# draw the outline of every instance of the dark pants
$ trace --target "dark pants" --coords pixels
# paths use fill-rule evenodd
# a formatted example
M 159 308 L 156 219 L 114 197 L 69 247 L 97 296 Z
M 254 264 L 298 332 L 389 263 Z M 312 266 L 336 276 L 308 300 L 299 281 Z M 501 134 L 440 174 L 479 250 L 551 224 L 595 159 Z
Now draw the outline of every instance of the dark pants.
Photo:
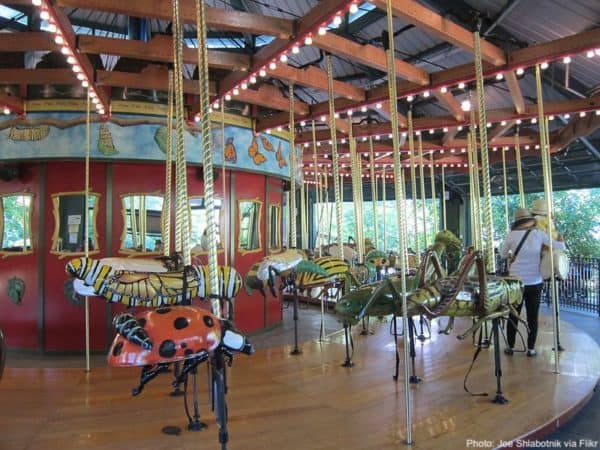
M 542 288 L 543 284 L 542 283 L 535 285 L 528 285 L 524 287 L 523 300 L 517 305 L 516 310 L 520 314 L 522 309 L 523 303 L 525 303 L 526 309 L 527 323 L 529 330 L 527 341 L 527 349 L 534 349 L 537 337 L 539 308 Z M 507 340 L 510 348 L 514 347 L 518 321 L 517 317 L 511 314 L 507 326 Z

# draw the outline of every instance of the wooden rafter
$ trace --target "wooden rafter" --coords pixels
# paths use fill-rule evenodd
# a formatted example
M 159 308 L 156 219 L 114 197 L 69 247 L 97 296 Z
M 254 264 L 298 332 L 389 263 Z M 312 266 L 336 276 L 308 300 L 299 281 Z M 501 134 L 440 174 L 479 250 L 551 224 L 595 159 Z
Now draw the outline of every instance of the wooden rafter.
M 419 27 L 425 29 L 431 33 L 456 46 L 465 50 L 473 52 L 473 41 L 472 32 L 451 21 L 443 17 L 414 0 L 389 0 L 392 4 L 392 9 L 394 16 L 401 18 L 406 21 Z M 503 50 L 496 46 L 482 39 L 481 44 L 481 49 L 482 59 L 496 66 L 500 66 L 506 64 L 506 58 Z M 388 0 L 373 0 L 371 3 L 381 9 L 386 10 Z
M 171 36 L 160 35 L 155 36 L 148 42 L 133 40 L 110 38 L 86 35 L 78 35 L 78 48 L 82 53 L 103 54 L 108 54 L 144 60 L 172 63 L 173 59 L 173 45 Z M 249 67 L 250 59 L 248 55 L 210 49 L 208 53 L 208 62 L 211 67 L 220 69 L 245 71 Z M 197 49 L 185 47 L 183 51 L 183 62 L 187 64 L 197 64 Z
M 505 71 L 503 74 L 510 92 L 515 108 L 516 112 L 520 114 L 525 111 L 525 103 L 519 83 L 515 73 L 512 71 Z
M 284 39 L 289 38 L 293 32 L 293 24 L 292 20 L 265 16 L 229 9 L 206 7 L 206 20 L 209 27 L 223 30 L 261 35 L 269 35 Z M 172 20 L 172 2 L 157 0 L 57 0 L 57 4 L 62 7 L 69 7 L 87 10 L 95 10 L 121 14 L 127 16 L 149 18 L 163 20 L 168 22 Z M 181 16 L 183 23 L 196 24 L 196 19 L 195 3 L 191 1 L 185 1 L 180 4 Z
M 503 67 L 496 67 L 488 63 L 484 63 L 484 77 L 490 77 L 498 73 L 523 67 L 543 61 L 549 61 L 557 59 L 567 54 L 573 54 L 583 51 L 600 47 L 600 27 L 595 29 L 546 43 L 534 45 L 530 47 L 513 51 L 508 56 L 508 63 Z M 397 90 L 398 98 L 404 97 L 408 95 L 419 94 L 426 90 L 438 89 L 444 86 L 453 86 L 461 82 L 470 82 L 474 80 L 475 70 L 473 62 L 432 73 L 430 77 L 430 85 L 420 87 L 412 83 L 404 80 L 397 82 Z M 371 105 L 388 99 L 388 88 L 387 83 L 367 91 L 367 100 L 363 103 L 350 101 L 342 102 L 336 102 L 336 111 L 342 112 L 348 109 L 357 109 L 365 105 Z M 257 122 L 257 130 L 270 128 L 287 123 L 287 118 L 282 116 L 274 116 Z M 321 114 L 328 114 L 328 102 L 323 102 L 312 105 L 309 118 L 318 118 Z
M 250 73 L 257 73 L 261 68 L 265 68 L 271 61 L 278 60 L 279 55 L 287 50 L 296 43 L 300 43 L 299 39 L 306 35 L 309 31 L 316 31 L 316 28 L 330 20 L 333 15 L 342 10 L 349 4 L 351 0 L 323 0 L 309 11 L 306 15 L 299 19 L 296 23 L 294 39 L 286 39 L 282 38 L 276 39 L 269 44 L 265 46 L 254 55 L 251 68 L 249 70 Z M 219 96 L 223 96 L 244 80 L 249 75 L 239 72 L 232 72 L 223 79 L 219 86 Z
M 465 120 L 465 116 L 460 104 L 449 91 L 443 92 L 437 90 L 433 93 L 438 100 L 451 114 L 457 121 L 461 122 Z
M 279 89 L 272 85 L 267 84 L 263 84 L 256 90 L 251 89 L 241 90 L 235 98 L 240 101 L 269 108 L 285 111 L 289 110 L 289 99 L 281 93 Z M 309 105 L 297 100 L 294 103 L 294 113 L 300 117 L 306 116 L 309 112 Z
M 288 81 L 292 81 L 297 84 L 325 91 L 328 89 L 327 85 L 328 81 L 326 71 L 313 66 L 309 66 L 303 69 L 299 69 L 283 64 L 279 64 L 275 70 L 268 71 L 270 76 Z M 360 88 L 344 82 L 333 80 L 333 88 L 334 94 L 356 101 L 364 101 L 365 97 L 365 91 Z
M 578 117 L 573 119 L 558 132 L 551 141 L 550 150 L 552 152 L 560 151 L 576 139 L 587 136 L 592 133 L 600 127 L 600 116 L 594 114 L 592 115 L 589 114 L 585 117 Z
M 332 33 L 328 33 L 323 36 L 315 36 L 313 39 L 313 45 L 329 53 L 341 56 L 385 72 L 387 71 L 387 58 L 385 52 L 382 48 L 367 44 L 363 45 L 337 35 Z M 429 84 L 429 75 L 425 70 L 395 58 L 396 75 L 420 86 Z

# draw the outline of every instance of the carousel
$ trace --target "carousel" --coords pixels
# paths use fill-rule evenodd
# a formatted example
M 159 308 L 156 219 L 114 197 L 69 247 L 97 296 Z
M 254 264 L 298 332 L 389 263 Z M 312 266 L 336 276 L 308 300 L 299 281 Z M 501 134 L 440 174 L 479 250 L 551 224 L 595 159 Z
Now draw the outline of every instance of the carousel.
M 537 359 L 504 356 L 507 324 L 517 325 L 524 287 L 522 279 L 507 275 L 496 256 L 491 166 L 501 164 L 504 229 L 509 230 L 509 180 L 515 181 L 521 207 L 525 207 L 524 155 L 535 152 L 543 170 L 537 191 L 543 191 L 541 230 L 554 237 L 552 156 L 600 126 L 600 97 L 545 101 L 544 71 L 549 62 L 579 57 L 600 47 L 599 27 L 506 52 L 488 36 L 516 5 L 500 13 L 494 24 L 475 14 L 467 28 L 416 1 L 322 1 L 289 20 L 283 2 L 256 5 L 248 11 L 203 0 L 118 4 L 111 0 L 35 0 L 10 4 L 27 17 L 27 26 L 0 35 L 10 52 L 37 60 L 36 68 L 21 68 L 14 56 L 0 72 L 0 101 L 8 115 L 0 124 L 2 242 L 0 283 L 10 299 L 0 303 L 0 423 L 6 448 L 218 448 L 353 449 L 509 447 L 545 437 L 578 412 L 590 398 L 600 375 L 600 349 L 592 338 L 560 320 L 557 285 L 566 257 L 549 246 L 547 260 L 552 314 L 541 318 Z M 431 72 L 401 56 L 401 22 L 435 36 L 473 57 L 471 62 Z M 10 360 L 20 354 L 59 359 L 64 353 L 82 355 L 79 367 L 21 367 Z M 252 337 L 278 330 L 284 320 L 293 320 L 293 344 L 256 351 Z M 370 87 L 336 75 L 347 62 L 371 68 L 383 82 Z M 445 197 L 456 174 L 468 180 L 468 208 L 461 208 Z M 505 83 L 512 108 L 488 108 L 490 80 Z M 318 338 L 305 330 L 299 311 L 314 302 L 321 323 Z M 348 37 L 358 24 L 378 24 L 378 37 L 367 43 Z M 251 38 L 253 52 L 215 50 L 215 42 Z M 112 32 L 96 34 L 91 19 L 105 13 L 114 17 Z M 299 68 L 288 61 L 319 48 L 319 61 Z M 427 115 L 431 96 L 449 115 Z M 553 116 L 568 114 L 578 117 L 558 129 Z M 339 330 L 327 334 L 324 322 L 334 313 Z M 106 365 L 91 364 L 97 353 L 106 353 Z M 129 33 L 122 37 L 117 30 L 125 19 Z M 8 230 L 22 237 L 9 244 Z M 528 82 L 533 97 L 520 92 Z M 343 209 L 349 199 L 352 215 Z

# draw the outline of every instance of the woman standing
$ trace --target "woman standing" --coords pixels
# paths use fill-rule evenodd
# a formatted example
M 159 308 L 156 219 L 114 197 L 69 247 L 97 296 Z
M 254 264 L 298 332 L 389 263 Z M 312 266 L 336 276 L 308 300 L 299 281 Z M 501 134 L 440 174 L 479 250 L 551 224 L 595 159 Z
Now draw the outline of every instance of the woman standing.
M 529 209 L 518 208 L 514 215 L 514 221 L 511 226 L 511 230 L 501 248 L 501 257 L 509 259 L 509 275 L 521 278 L 524 284 L 523 299 L 516 308 L 519 315 L 524 302 L 526 307 L 527 322 L 529 330 L 527 341 L 527 356 L 536 356 L 535 346 L 537 337 L 539 308 L 543 281 L 540 266 L 541 253 L 544 245 L 549 246 L 551 241 L 547 234 L 536 227 L 536 220 Z M 511 314 L 507 327 L 507 336 L 508 346 L 505 350 L 506 355 L 512 355 L 515 342 L 518 321 L 518 317 Z M 552 240 L 553 248 L 564 250 L 565 246 L 559 234 L 556 240 Z

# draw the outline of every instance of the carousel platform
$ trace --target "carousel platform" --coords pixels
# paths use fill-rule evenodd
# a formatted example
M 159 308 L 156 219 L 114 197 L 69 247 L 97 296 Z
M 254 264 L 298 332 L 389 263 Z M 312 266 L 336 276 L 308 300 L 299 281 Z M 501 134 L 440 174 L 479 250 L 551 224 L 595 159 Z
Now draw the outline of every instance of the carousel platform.
M 437 335 L 438 324 L 433 324 L 433 338 L 417 344 L 416 368 L 422 383 L 411 386 L 413 413 L 413 446 L 405 445 L 404 381 L 392 379 L 395 360 L 393 338 L 389 332 L 389 322 L 372 321 L 373 335 L 361 336 L 355 333 L 354 368 L 341 367 L 345 354 L 342 331 L 331 333 L 324 342 L 310 341 L 302 345 L 302 356 L 290 356 L 291 345 L 263 349 L 250 357 L 238 355 L 228 373 L 229 449 L 423 449 L 496 448 L 512 441 L 515 447 L 523 448 L 541 442 L 547 448 L 552 441 L 540 441 L 579 411 L 591 397 L 600 376 L 600 347 L 589 335 L 565 321 L 561 322 L 561 341 L 567 350 L 559 355 L 560 374 L 554 373 L 551 323 L 549 316 L 542 316 L 537 358 L 516 352 L 513 356 L 502 355 L 502 386 L 508 405 L 491 404 L 496 389 L 492 347 L 481 352 L 468 379 L 468 387 L 474 392 L 488 392 L 490 396 L 471 396 L 463 390 L 463 380 L 476 350 L 471 341 L 458 341 L 455 335 Z M 210 427 L 202 432 L 188 432 L 182 397 L 169 397 L 171 376 L 165 373 L 151 382 L 139 397 L 131 397 L 131 388 L 137 384 L 138 371 L 100 366 L 86 374 L 81 368 L 11 367 L 10 359 L 0 386 L 0 449 L 20 450 L 55 449 L 219 449 L 215 419 L 209 407 L 205 367 L 200 370 L 201 416 Z M 179 426 L 184 430 L 177 436 L 162 434 L 161 429 L 168 425 Z M 467 329 L 467 321 L 457 321 L 456 331 Z M 565 444 L 557 439 L 554 443 L 565 449 Z M 576 448 L 582 448 L 587 443 L 577 441 Z M 586 436 L 594 449 L 593 436 Z

